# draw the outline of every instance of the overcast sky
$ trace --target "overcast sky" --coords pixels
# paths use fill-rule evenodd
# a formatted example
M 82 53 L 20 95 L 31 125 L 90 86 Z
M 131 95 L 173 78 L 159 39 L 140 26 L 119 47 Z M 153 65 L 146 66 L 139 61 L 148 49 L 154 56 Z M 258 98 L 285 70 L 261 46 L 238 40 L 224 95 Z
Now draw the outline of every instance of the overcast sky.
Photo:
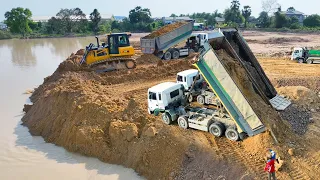
M 86 14 L 90 14 L 96 7 L 100 13 L 111 13 L 120 16 L 128 16 L 129 10 L 137 6 L 150 9 L 153 17 L 159 17 L 168 16 L 172 13 L 179 14 L 184 14 L 196 12 L 212 12 L 217 9 L 221 12 L 230 5 L 231 0 L 101 0 L 97 1 L 91 0 L 0 0 L 0 21 L 4 20 L 4 13 L 16 7 L 30 8 L 34 16 L 53 16 L 62 8 L 73 8 L 78 7 L 82 9 Z M 320 5 L 319 0 L 277 0 L 284 10 L 291 6 L 295 7 L 299 11 L 303 12 L 308 15 L 318 13 L 320 14 L 319 4 Z M 262 11 L 261 4 L 261 0 L 240 0 L 241 8 L 245 5 L 251 6 L 253 15 L 256 16 Z

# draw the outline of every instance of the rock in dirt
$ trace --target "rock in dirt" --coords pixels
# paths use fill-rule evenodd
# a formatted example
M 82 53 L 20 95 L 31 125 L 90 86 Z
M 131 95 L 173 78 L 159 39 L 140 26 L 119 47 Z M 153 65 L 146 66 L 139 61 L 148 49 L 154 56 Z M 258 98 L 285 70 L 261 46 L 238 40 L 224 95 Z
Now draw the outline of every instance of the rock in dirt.
M 133 123 L 129 123 L 120 121 L 115 121 L 117 122 L 111 122 L 109 129 L 109 135 L 112 141 L 116 141 L 115 142 L 119 140 L 119 137 L 122 137 L 122 139 L 130 142 L 131 141 L 135 138 L 138 137 L 138 130 L 137 126 Z
M 23 111 L 27 113 L 32 107 L 34 105 L 31 105 L 25 104 L 23 110 Z
M 291 147 L 288 151 L 289 155 L 293 156 L 294 155 L 294 151 Z
M 144 131 L 143 135 L 150 137 L 152 137 L 156 135 L 157 133 L 157 131 L 155 127 L 151 126 L 152 127 L 148 127 L 146 131 Z

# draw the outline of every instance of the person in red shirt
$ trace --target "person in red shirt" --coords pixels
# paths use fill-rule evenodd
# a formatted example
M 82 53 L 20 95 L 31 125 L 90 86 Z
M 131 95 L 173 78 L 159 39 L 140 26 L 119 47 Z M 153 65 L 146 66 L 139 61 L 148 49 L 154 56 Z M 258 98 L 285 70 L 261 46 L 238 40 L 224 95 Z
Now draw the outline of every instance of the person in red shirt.
M 271 154 L 267 156 L 267 162 L 265 167 L 264 170 L 268 172 L 268 180 L 271 180 L 271 178 L 274 180 L 276 180 L 275 171 L 275 160 L 276 159 L 272 158 Z

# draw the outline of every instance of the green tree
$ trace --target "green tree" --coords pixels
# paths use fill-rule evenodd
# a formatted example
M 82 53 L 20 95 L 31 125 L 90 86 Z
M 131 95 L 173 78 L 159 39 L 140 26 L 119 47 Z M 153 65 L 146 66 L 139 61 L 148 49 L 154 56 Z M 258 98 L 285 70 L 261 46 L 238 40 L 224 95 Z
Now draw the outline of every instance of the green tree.
M 233 0 L 231 3 L 231 4 L 230 8 L 226 9 L 224 13 L 224 17 L 226 21 L 226 22 L 230 23 L 231 22 L 238 23 L 242 23 L 243 21 L 241 15 L 240 9 L 238 8 L 240 8 L 240 4 L 239 0 Z
M 175 14 L 171 14 L 170 17 L 179 17 Z
M 263 28 L 267 28 L 271 25 L 271 21 L 270 17 L 269 17 L 267 12 L 263 11 L 264 12 L 261 12 L 258 18 L 259 24 L 260 22 L 260 26 Z
M 251 15 L 251 11 L 252 13 L 251 8 L 250 6 L 244 6 L 244 9 L 242 11 L 242 15 L 245 19 L 245 29 L 247 27 L 248 19 Z
M 151 23 L 152 21 L 151 17 L 151 13 L 149 9 L 145 8 L 140 7 L 142 6 L 138 6 L 134 9 L 133 9 L 129 12 L 129 16 L 130 22 L 134 24 L 137 23 Z
M 295 8 L 294 7 L 290 7 L 286 10 L 289 11 L 295 11 Z
M 62 9 L 58 12 L 56 16 L 58 17 L 59 21 L 61 21 L 60 25 L 65 27 L 66 31 L 66 33 L 79 32 L 84 32 L 87 28 L 87 23 L 86 16 L 80 8 L 75 8 L 73 9 Z
M 96 32 L 98 31 L 98 27 L 99 23 L 101 20 L 101 16 L 97 9 L 94 9 L 92 13 L 91 12 L 90 17 L 92 24 L 93 32 L 97 33 Z
M 30 29 L 29 24 L 31 21 L 32 12 L 28 9 L 26 7 L 26 9 L 19 7 L 17 8 L 13 8 L 12 10 L 5 13 L 5 18 L 6 18 L 5 22 L 9 28 L 12 33 L 18 33 L 23 35 L 24 37 L 27 33 L 31 32 L 31 27 Z
M 320 16 L 316 14 L 314 14 L 309 16 L 304 20 L 303 24 L 308 27 L 320 27 Z
M 281 28 L 285 27 L 288 23 L 288 20 L 285 15 L 281 13 L 281 7 L 279 7 L 277 12 L 274 13 L 275 16 L 274 19 L 275 17 L 274 22 L 275 28 Z

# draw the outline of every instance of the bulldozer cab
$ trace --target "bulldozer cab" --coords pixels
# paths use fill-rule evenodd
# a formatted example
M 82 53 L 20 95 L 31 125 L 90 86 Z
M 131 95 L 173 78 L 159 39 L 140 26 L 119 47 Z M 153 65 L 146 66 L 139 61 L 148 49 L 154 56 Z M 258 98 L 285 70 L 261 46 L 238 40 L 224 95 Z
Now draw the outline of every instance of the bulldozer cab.
M 130 46 L 130 44 L 128 34 L 120 33 L 116 33 L 118 34 L 112 34 L 108 35 L 108 45 L 110 52 L 108 53 L 113 54 L 119 54 L 119 47 L 126 47 Z

